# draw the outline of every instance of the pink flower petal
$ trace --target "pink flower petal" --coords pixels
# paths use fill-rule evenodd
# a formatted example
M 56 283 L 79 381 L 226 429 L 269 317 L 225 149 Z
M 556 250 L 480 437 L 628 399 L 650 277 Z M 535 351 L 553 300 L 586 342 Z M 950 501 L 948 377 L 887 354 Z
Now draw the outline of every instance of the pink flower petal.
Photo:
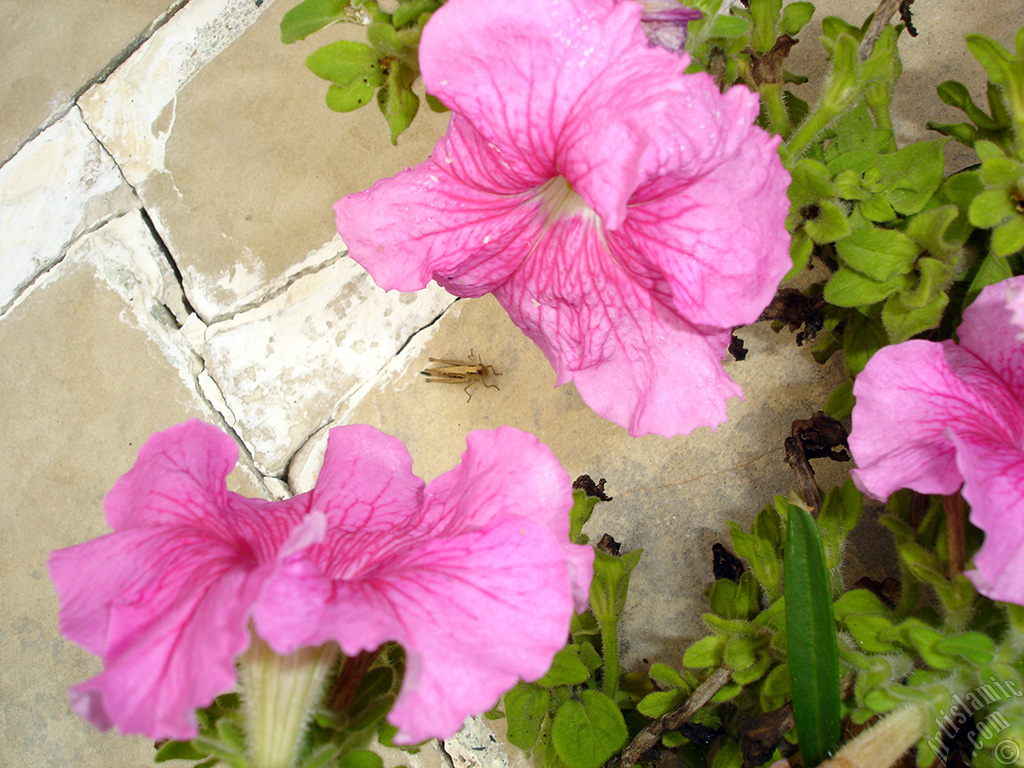
M 922 493 L 950 494 L 958 489 L 963 480 L 955 465 L 955 450 L 946 432 L 950 418 L 970 419 L 973 410 L 983 405 L 949 367 L 946 354 L 955 345 L 914 340 L 883 348 L 873 356 L 854 384 L 855 405 L 849 443 L 858 468 L 852 472 L 853 479 L 861 490 L 878 499 L 885 499 L 897 489 L 909 488 Z
M 668 172 L 636 191 L 624 227 L 606 236 L 615 259 L 637 275 L 650 274 L 654 282 L 649 289 L 666 291 L 670 305 L 690 323 L 724 329 L 756 321 L 791 265 L 783 220 L 788 209 L 777 202 L 786 198 L 789 176 L 779 163 L 763 162 L 777 151 L 778 137 L 771 137 L 751 124 L 757 112 L 757 97 L 743 87 L 732 88 L 723 98 L 708 77 L 694 74 L 685 111 L 674 123 L 683 140 L 661 142 L 679 155 L 660 158 L 659 163 L 681 169 Z M 709 136 L 698 143 L 692 138 Z
M 90 542 L 52 553 L 48 566 L 61 602 L 61 632 L 104 660 L 104 672 L 71 690 L 74 709 L 101 730 L 115 725 L 124 733 L 143 733 L 153 738 L 190 738 L 198 732 L 193 712 L 235 685 L 234 658 L 248 646 L 247 618 L 265 583 L 276 568 L 275 549 L 305 512 L 301 498 L 275 504 L 246 499 L 226 491 L 225 479 L 238 452 L 232 440 L 208 424 L 192 421 L 153 436 L 144 446 L 134 467 L 118 482 L 107 498 L 108 518 L 118 531 Z
M 601 415 L 627 427 L 632 435 L 653 433 L 668 436 L 688 433 L 699 426 L 716 426 L 726 420 L 725 399 L 741 395 L 741 390 L 725 373 L 720 364 L 728 345 L 730 332 L 696 327 L 675 315 L 667 303 L 672 298 L 647 289 L 616 260 L 610 259 L 598 232 L 584 214 L 554 222 L 528 262 L 494 294 L 514 321 L 545 353 L 562 382 L 572 379 L 586 403 Z M 665 290 L 665 282 L 652 269 L 642 278 L 652 286 Z M 575 251 L 580 262 L 574 270 L 567 270 L 561 253 Z
M 486 294 L 502 283 L 527 258 L 533 238 L 539 237 L 544 225 L 539 202 L 530 203 L 529 187 L 501 176 L 501 168 L 483 138 L 467 123 L 455 115 L 446 137 L 438 144 L 431 159 L 390 179 L 379 181 L 369 190 L 345 197 L 335 205 L 336 223 L 350 253 L 382 288 L 406 291 L 420 290 L 433 278 L 455 295 L 476 297 Z
M 569 480 L 548 449 L 531 436 L 506 427 L 494 432 L 471 432 L 461 465 L 428 485 L 425 505 L 410 503 L 404 514 L 396 507 L 382 518 L 387 524 L 346 531 L 346 516 L 331 515 L 325 543 L 311 547 L 307 557 L 293 556 L 268 587 L 255 614 L 259 632 L 278 653 L 335 639 L 347 654 L 373 649 L 389 639 L 401 643 L 409 663 L 402 691 L 390 719 L 400 730 L 399 739 L 408 743 L 455 732 L 468 714 L 486 709 L 521 676 L 533 679 L 545 673 L 555 652 L 564 644 L 574 606 L 584 606 L 591 573 L 593 550 L 567 543 L 568 511 L 572 502 Z M 412 472 L 401 460 L 375 480 L 384 493 L 406 483 Z M 339 461 L 335 447 L 348 442 L 336 438 L 333 432 L 326 461 Z M 343 498 L 329 505 L 339 510 L 347 504 Z M 328 502 L 320 495 L 314 507 Z
M 963 496 L 971 506 L 970 521 L 986 533 L 984 544 L 974 558 L 975 570 L 965 573 L 982 593 L 993 599 L 1024 605 L 1024 529 L 1024 451 L 1021 442 L 1012 443 L 1003 435 L 994 436 L 976 432 L 953 436 L 958 466 L 964 478 Z
M 1011 313 L 1011 321 L 1016 328 L 1017 336 L 1018 340 L 1024 341 L 1024 286 L 1019 281 L 1019 277 L 1006 281 L 1010 283 L 1006 292 L 1006 305 Z
M 426 88 L 458 114 L 464 115 L 495 148 L 503 162 L 539 183 L 558 174 L 564 176 L 612 230 L 624 219 L 627 200 L 641 180 L 639 160 L 648 148 L 672 98 L 686 89 L 681 77 L 687 61 L 660 49 L 649 49 L 640 22 L 641 6 L 609 0 L 524 0 L 510 4 L 499 0 L 450 0 L 425 29 L 419 53 Z
M 1014 293 L 1024 289 L 1024 276 L 1011 278 L 985 288 L 964 313 L 963 321 L 958 329 L 959 345 L 970 352 L 989 366 L 1000 386 L 990 392 L 1009 390 L 1014 403 L 1024 403 L 1024 345 L 1018 337 L 1019 327 L 1014 321 L 1012 304 Z

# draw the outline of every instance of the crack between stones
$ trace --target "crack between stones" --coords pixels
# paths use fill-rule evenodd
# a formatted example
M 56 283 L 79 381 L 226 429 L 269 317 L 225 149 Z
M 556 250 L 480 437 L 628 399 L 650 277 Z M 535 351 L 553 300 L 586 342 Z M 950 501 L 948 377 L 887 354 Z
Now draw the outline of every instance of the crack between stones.
M 448 306 L 428 322 L 421 326 L 410 334 L 395 352 L 392 357 L 380 366 L 373 376 L 364 381 L 341 402 L 337 404 L 328 418 L 310 431 L 284 463 L 282 480 L 294 494 L 295 490 L 288 479 L 292 476 L 293 463 L 296 458 L 316 435 L 343 416 L 347 412 L 351 412 L 366 396 L 392 361 L 400 356 L 417 335 L 436 324 L 461 298 L 457 296 Z M 450 758 L 445 752 L 445 756 L 450 762 Z M 338 258 L 346 255 L 342 253 Z
M 169 266 L 173 274 L 181 292 L 183 306 L 186 316 L 194 314 L 198 315 L 189 300 L 184 284 L 182 274 L 167 244 L 158 231 L 146 208 L 142 207 L 139 212 L 158 249 Z M 180 330 L 182 324 L 174 317 L 176 327 Z M 174 313 L 164 305 L 173 318 Z
M 173 18 L 191 0 L 174 0 L 170 7 L 154 20 L 71 95 L 66 104 L 58 111 L 47 117 L 41 125 L 19 144 L 11 155 L 0 162 L 0 169 L 5 165 L 43 132 L 67 116 L 71 109 L 77 107 L 78 100 L 93 86 L 103 82 L 143 45 L 163 26 Z
M 269 290 L 258 297 L 227 312 L 213 316 L 210 320 L 202 320 L 209 326 L 231 320 L 240 315 L 262 306 L 286 293 L 297 282 L 301 279 L 318 273 L 332 266 L 340 260 L 347 257 L 347 250 L 322 262 L 317 262 L 299 270 L 285 278 L 282 284 Z
M 90 236 L 109 223 L 128 215 L 134 211 L 119 213 L 112 213 L 99 219 L 63 245 L 57 258 L 51 263 L 41 268 L 34 276 L 18 289 L 17 293 L 11 301 L 5 306 L 0 306 L 0 321 L 39 285 L 45 281 L 45 277 L 52 271 L 63 264 L 69 252 L 81 241 Z

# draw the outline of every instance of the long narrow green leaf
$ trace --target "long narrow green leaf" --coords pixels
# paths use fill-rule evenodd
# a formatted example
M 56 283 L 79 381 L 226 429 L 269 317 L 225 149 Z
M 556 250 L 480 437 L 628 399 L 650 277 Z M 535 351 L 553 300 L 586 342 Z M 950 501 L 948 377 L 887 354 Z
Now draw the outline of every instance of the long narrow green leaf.
M 840 735 L 840 712 L 838 651 L 828 578 L 821 545 L 814 520 L 803 508 L 790 503 L 786 538 L 784 579 L 789 670 L 793 699 L 794 715 L 801 753 L 805 767 L 813 768 L 826 759 L 838 746 Z

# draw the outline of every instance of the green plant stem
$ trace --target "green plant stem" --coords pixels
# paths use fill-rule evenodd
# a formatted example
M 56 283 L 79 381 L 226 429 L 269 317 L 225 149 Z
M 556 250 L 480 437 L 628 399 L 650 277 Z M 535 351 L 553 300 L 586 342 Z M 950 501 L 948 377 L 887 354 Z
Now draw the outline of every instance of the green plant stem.
M 603 692 L 614 701 L 618 690 L 619 670 L 619 657 L 617 635 L 617 620 L 600 623 L 601 629 L 602 648 L 604 661 Z
M 788 114 L 784 103 L 781 83 L 761 83 L 758 88 L 768 121 L 770 132 L 778 134 L 785 138 L 790 134 L 791 128 Z
M 784 164 L 789 165 L 800 157 L 823 130 L 843 111 L 831 106 L 823 105 L 810 115 L 789 140 L 781 146 L 783 160 Z
M 891 100 L 887 98 L 879 99 L 873 96 L 869 88 L 866 101 L 872 113 L 877 130 L 878 129 L 886 132 L 887 136 L 885 152 L 895 152 L 897 148 L 895 137 L 894 127 L 891 116 L 890 107 Z
M 323 694 L 324 682 L 340 650 L 333 642 L 316 648 L 302 648 L 287 656 L 279 656 L 263 641 L 254 635 L 249 648 L 241 658 L 241 664 L 248 764 L 252 768 L 290 768 L 293 764 L 311 712 Z

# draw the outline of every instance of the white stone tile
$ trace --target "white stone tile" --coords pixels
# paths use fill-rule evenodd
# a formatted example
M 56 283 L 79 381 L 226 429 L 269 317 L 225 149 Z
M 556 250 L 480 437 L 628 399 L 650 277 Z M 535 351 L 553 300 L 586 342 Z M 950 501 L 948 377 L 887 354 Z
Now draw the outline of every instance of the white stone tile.
M 258 4 L 250 0 L 192 0 L 159 30 L 107 79 L 91 89 L 78 101 L 86 121 L 115 157 L 125 176 L 134 187 L 151 174 L 163 169 L 166 142 L 174 123 L 174 103 L 178 93 L 195 74 L 229 45 L 272 4 L 273 0 Z
M 138 207 L 138 201 L 110 157 L 89 131 L 77 109 L 73 110 L 27 145 L 9 162 L 0 169 L 0 312 L 5 311 L 22 290 L 42 272 L 60 260 L 73 240 L 105 220 Z
M 308 436 L 334 417 L 343 403 L 363 384 L 373 379 L 418 330 L 430 324 L 454 299 L 436 286 L 417 294 L 384 293 L 356 263 L 341 258 L 318 272 L 297 278 L 286 291 L 257 307 L 209 327 L 202 351 L 210 377 L 215 381 L 235 421 L 235 426 L 265 474 L 282 475 L 289 457 L 307 440 Z

